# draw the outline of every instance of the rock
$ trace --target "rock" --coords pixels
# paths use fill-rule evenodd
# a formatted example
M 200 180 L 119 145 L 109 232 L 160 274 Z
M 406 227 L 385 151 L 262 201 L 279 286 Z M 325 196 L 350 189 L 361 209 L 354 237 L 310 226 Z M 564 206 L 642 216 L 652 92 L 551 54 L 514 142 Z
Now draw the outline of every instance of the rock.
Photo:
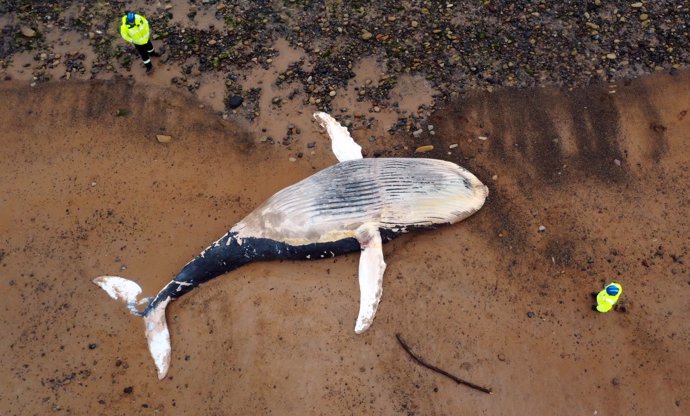
M 619 378 L 615 377 L 611 380 L 612 384 L 616 386 L 620 384 L 620 382 Z
M 379 110 L 381 110 L 379 106 L 374 106 L 373 109 L 373 111 L 377 113 L 381 111 Z
M 642 2 L 634 2 L 636 3 L 632 3 L 631 6 L 633 8 L 640 8 L 644 5 L 643 4 Z
M 611 60 L 615 60 L 616 58 L 616 54 L 614 53 L 608 53 L 606 56 L 607 59 Z
M 31 27 L 22 25 L 20 28 L 20 33 L 24 36 L 30 38 L 32 38 L 36 36 L 36 31 L 33 29 Z
M 648 20 L 649 16 L 649 15 L 645 13 L 641 13 L 643 14 L 640 14 L 639 19 L 640 21 L 644 21 Z
M 362 40 L 368 40 L 372 38 L 373 36 L 373 34 L 365 30 L 363 30 L 360 36 Z
M 172 139 L 172 137 L 168 135 L 162 135 L 158 134 L 160 135 L 156 135 L 158 142 L 163 143 L 169 143 Z
M 416 153 L 422 153 L 430 151 L 434 149 L 434 146 L 432 145 L 425 145 L 423 146 L 417 147 L 415 150 Z
M 488 137 L 484 136 L 478 136 L 478 140 L 484 141 L 488 140 Z
M 527 314 L 527 315 L 529 318 L 533 318 L 535 315 L 535 313 L 531 311 L 530 310 Z
M 337 94 L 335 90 L 333 90 L 329 92 L 329 96 L 333 97 L 337 95 L 335 94 Z
M 547 228 L 543 225 L 540 225 L 538 229 L 539 232 L 544 232 L 546 229 Z
M 289 160 L 291 162 L 296 162 L 297 159 L 293 157 L 290 157 Z
M 451 149 L 457 148 L 459 145 L 456 143 L 452 144 L 450 144 L 449 147 Z
M 237 95 L 230 97 L 228 101 L 228 107 L 231 109 L 235 109 L 242 105 L 243 101 L 243 97 L 238 95 Z
M 422 135 L 423 131 L 422 129 L 419 129 L 417 130 L 412 133 L 413 135 L 413 137 L 418 138 Z

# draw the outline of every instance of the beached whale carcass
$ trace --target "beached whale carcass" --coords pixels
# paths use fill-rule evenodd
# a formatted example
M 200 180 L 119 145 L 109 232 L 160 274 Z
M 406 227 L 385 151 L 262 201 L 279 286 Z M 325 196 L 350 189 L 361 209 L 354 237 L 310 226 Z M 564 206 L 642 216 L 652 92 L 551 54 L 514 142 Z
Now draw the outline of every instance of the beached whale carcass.
M 359 267 L 360 306 L 354 332 L 360 333 L 368 329 L 373 320 L 381 297 L 383 276 L 386 266 L 383 258 L 382 243 L 410 230 L 454 223 L 468 217 L 481 208 L 488 194 L 488 189 L 472 173 L 453 163 L 435 159 L 389 158 L 363 159 L 360 148 L 349 135 L 348 131 L 327 114 L 318 112 L 313 117 L 328 131 L 338 163 L 276 193 L 186 265 L 155 297 L 138 300 L 141 289 L 135 282 L 116 276 L 102 276 L 93 280 L 112 297 L 126 302 L 131 312 L 144 318 L 148 344 L 161 380 L 169 369 L 171 349 L 165 314 L 167 304 L 201 284 L 250 262 L 275 259 L 311 260 L 331 257 L 352 252 L 361 252 Z M 146 303 L 142 312 L 136 307 Z

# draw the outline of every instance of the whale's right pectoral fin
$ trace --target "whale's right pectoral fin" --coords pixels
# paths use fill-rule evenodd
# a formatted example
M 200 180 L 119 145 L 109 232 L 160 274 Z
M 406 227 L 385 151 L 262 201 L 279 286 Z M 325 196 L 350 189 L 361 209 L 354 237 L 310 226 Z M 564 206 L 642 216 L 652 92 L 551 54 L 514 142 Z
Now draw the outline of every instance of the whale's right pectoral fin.
M 340 125 L 332 116 L 324 112 L 314 112 L 313 117 L 327 132 L 332 142 L 332 150 L 339 162 L 350 160 L 363 159 L 361 148 L 354 140 L 345 126 Z
M 386 266 L 383 256 L 381 235 L 377 226 L 373 224 L 366 224 L 358 228 L 356 235 L 362 249 L 359 266 L 360 306 L 359 312 L 355 328 L 355 333 L 360 334 L 365 331 L 371 326 L 381 298 L 383 278 Z

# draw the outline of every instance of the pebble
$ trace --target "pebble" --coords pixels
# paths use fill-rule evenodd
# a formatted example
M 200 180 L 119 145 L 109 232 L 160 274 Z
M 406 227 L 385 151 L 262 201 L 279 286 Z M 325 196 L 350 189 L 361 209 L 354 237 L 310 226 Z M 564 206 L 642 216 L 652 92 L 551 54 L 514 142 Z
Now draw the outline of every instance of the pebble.
M 379 106 L 374 106 L 373 109 L 373 111 L 377 113 L 381 111 L 379 110 L 381 110 Z
M 529 318 L 533 318 L 535 315 L 535 313 L 531 311 L 530 310 L 527 314 L 527 315 Z
M 484 141 L 488 140 L 488 137 L 484 136 L 478 136 L 478 140 L 480 140 Z
M 290 157 L 289 160 L 291 162 L 296 162 L 297 160 L 296 158 L 292 157 Z
M 373 36 L 373 34 L 365 30 L 360 34 L 361 39 L 366 40 L 368 40 L 372 38 Z
M 168 135 L 162 135 L 158 134 L 160 135 L 156 135 L 158 142 L 163 143 L 169 143 L 172 139 L 172 137 Z
M 21 26 L 20 29 L 20 33 L 24 36 L 30 38 L 32 38 L 36 36 L 36 31 L 28 26 Z
M 329 96 L 333 97 L 337 95 L 335 94 L 337 94 L 335 90 L 333 90 L 329 92 Z
M 425 145 L 423 146 L 417 147 L 415 150 L 416 153 L 421 153 L 428 152 L 434 149 L 434 146 L 432 145 Z
M 423 131 L 422 129 L 418 129 L 412 133 L 414 138 L 418 138 L 422 135 Z
M 452 144 L 450 144 L 449 147 L 450 149 L 457 148 L 459 145 L 456 143 Z
M 606 56 L 607 59 L 612 60 L 616 59 L 616 57 L 617 57 L 615 53 L 608 53 Z
M 540 225 L 538 229 L 539 232 L 544 232 L 546 229 L 547 228 L 543 225 Z
M 619 378 L 615 377 L 616 378 L 613 378 L 611 382 L 612 382 L 612 384 L 617 386 L 618 384 L 619 386 L 620 382 Z
M 640 8 L 644 5 L 643 4 L 642 2 L 634 2 L 636 3 L 632 3 L 631 6 L 633 8 Z
M 643 14 L 640 14 L 639 19 L 640 21 L 644 21 L 648 20 L 649 16 L 649 15 L 645 13 L 641 13 Z

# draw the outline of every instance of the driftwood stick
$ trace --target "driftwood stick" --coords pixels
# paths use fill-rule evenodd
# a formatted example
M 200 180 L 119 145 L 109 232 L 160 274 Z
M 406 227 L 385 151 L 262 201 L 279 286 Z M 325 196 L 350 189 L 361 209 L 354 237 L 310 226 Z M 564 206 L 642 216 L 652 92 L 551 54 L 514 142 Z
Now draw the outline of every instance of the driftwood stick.
M 421 358 L 416 355 L 412 352 L 410 347 L 405 343 L 399 334 L 396 334 L 396 338 L 404 350 L 416 361 L 421 365 L 431 370 L 441 374 L 451 379 L 457 383 L 464 385 L 483 392 L 488 394 L 492 394 L 492 390 L 461 379 L 437 367 L 427 363 Z

